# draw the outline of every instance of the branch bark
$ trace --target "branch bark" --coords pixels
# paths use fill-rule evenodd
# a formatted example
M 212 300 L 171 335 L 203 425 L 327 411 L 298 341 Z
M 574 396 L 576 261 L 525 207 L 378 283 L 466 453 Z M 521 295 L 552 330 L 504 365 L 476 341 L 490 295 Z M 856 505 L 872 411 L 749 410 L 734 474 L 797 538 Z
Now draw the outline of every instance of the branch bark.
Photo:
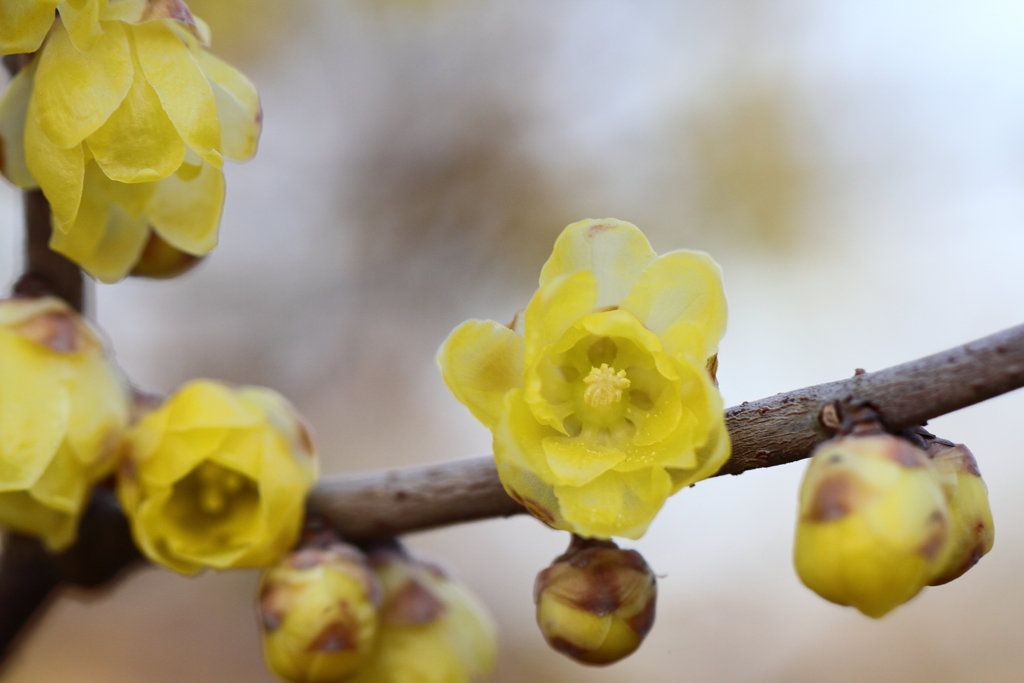
M 873 373 L 858 374 L 849 379 L 803 388 L 727 409 L 726 422 L 733 444 L 731 457 L 716 476 L 789 463 L 809 456 L 814 447 L 835 432 L 821 416 L 849 402 L 866 402 L 874 407 L 889 430 L 896 431 L 922 424 L 928 420 L 1024 386 L 1024 324 L 959 347 Z M 324 476 L 309 497 L 309 508 L 327 518 L 344 538 L 356 540 L 399 534 L 462 522 L 522 513 L 526 510 L 505 494 L 490 456 L 433 465 L 348 476 Z

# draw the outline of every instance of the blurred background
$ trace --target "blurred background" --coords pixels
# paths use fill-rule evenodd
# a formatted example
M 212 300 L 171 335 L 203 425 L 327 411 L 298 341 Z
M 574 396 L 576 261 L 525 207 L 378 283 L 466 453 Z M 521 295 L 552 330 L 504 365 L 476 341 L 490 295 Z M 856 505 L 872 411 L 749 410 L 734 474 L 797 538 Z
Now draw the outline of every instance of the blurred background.
M 95 310 L 126 371 L 140 386 L 165 392 L 198 375 L 273 386 L 290 397 L 315 426 L 327 473 L 435 462 L 490 453 L 489 433 L 449 395 L 434 365 L 433 354 L 450 329 L 469 316 L 507 320 L 527 302 L 555 236 L 568 222 L 611 215 L 638 224 L 659 252 L 684 247 L 708 250 L 723 266 L 731 314 L 718 374 L 727 405 L 903 362 L 1024 322 L 1024 4 L 1010 1 L 644 0 L 190 0 L 190 7 L 213 26 L 215 50 L 250 74 L 264 96 L 265 132 L 255 161 L 227 169 L 228 194 L 219 247 L 197 270 L 174 282 L 131 281 L 94 288 Z M 787 683 L 1019 681 L 1024 665 L 1024 465 L 1017 428 L 1024 414 L 1023 391 L 933 421 L 932 431 L 973 448 L 988 482 L 997 528 L 995 551 L 951 585 L 930 589 L 878 623 L 822 600 L 800 585 L 790 559 L 801 463 L 704 482 L 673 497 L 637 547 L 661 576 L 657 624 L 638 654 L 607 669 L 582 668 L 547 648 L 535 626 L 531 593 L 534 575 L 565 547 L 567 537 L 531 519 L 494 520 L 410 536 L 413 549 L 446 562 L 488 603 L 501 631 L 497 681 L 537 683 L 688 680 Z M 134 573 L 107 595 L 62 597 L 23 646 L 5 675 L 10 682 L 266 682 L 252 610 L 256 572 L 208 573 L 194 580 L 150 568 Z M 20 198 L 6 185 L 0 189 L 0 281 L 13 283 L 19 260 Z

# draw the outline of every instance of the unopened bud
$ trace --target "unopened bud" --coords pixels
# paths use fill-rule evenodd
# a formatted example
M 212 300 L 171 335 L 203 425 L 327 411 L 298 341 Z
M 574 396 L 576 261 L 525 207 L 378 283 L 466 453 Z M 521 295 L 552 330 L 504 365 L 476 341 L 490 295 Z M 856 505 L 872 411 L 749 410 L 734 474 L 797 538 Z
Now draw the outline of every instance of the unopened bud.
M 166 242 L 155 232 L 151 230 L 149 236 L 141 254 L 130 272 L 130 276 L 157 279 L 170 279 L 186 273 L 198 264 L 204 257 L 191 254 L 180 250 Z
M 284 679 L 298 683 L 331 683 L 346 679 L 362 665 L 373 648 L 378 626 L 377 608 L 381 597 L 380 586 L 362 554 L 352 547 L 336 543 L 323 548 L 308 548 L 296 551 L 265 573 L 259 589 L 258 611 L 263 633 L 264 656 L 269 668 Z
M 992 548 L 994 539 L 994 527 L 985 483 L 982 479 L 974 456 L 966 446 L 961 444 L 937 452 L 932 458 L 932 462 L 940 477 L 950 510 L 950 552 L 945 561 L 936 572 L 929 585 L 941 585 L 959 577 L 969 569 Z
M 611 541 L 585 540 L 575 536 L 570 548 L 537 576 L 534 591 L 538 624 L 547 642 L 556 650 L 578 661 L 590 664 L 609 664 L 624 658 L 636 650 L 653 625 L 656 600 L 656 577 L 641 555 L 637 551 L 620 549 Z
M 486 610 L 470 592 L 439 567 L 410 558 L 397 544 L 370 550 L 370 559 L 385 592 L 380 614 L 380 628 L 376 647 L 366 664 L 346 683 L 472 683 L 485 679 L 493 669 L 496 652 L 494 629 Z
M 902 439 L 886 434 L 840 438 L 819 445 L 802 483 L 794 556 L 796 568 L 802 582 L 822 597 L 841 605 L 851 606 L 876 619 L 914 597 L 944 563 L 949 551 L 949 510 L 934 468 L 924 451 Z

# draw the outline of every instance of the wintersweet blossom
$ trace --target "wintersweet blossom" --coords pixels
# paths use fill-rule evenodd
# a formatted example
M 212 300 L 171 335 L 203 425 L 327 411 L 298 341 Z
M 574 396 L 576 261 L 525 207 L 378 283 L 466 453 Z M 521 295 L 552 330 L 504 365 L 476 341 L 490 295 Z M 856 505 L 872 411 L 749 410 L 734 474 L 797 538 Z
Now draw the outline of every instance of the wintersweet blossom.
M 242 161 L 255 154 L 262 118 L 259 97 L 251 82 L 235 69 L 208 52 L 208 29 L 180 0 L 121 0 L 48 3 L 35 0 L 5 0 L 4 12 L 22 13 L 22 21 L 12 23 L 0 39 L 0 46 L 39 47 L 39 51 L 11 82 L 0 106 L 0 169 L 11 182 L 25 189 L 40 187 L 51 204 L 55 229 L 51 246 L 72 258 L 98 279 L 109 282 L 125 276 L 139 257 L 151 229 L 170 245 L 189 254 L 202 255 L 214 247 L 224 195 L 223 156 Z M 30 18 L 29 6 L 48 6 L 50 23 L 40 38 Z M 54 6 L 61 14 L 53 20 Z
M 588 537 L 641 536 L 669 495 L 716 472 L 731 452 L 721 399 L 711 373 L 726 320 L 726 305 L 718 265 L 704 253 L 683 250 L 656 256 L 642 232 L 630 223 L 607 219 L 581 221 L 564 229 L 540 275 L 540 286 L 525 310 L 522 332 L 491 320 L 469 320 L 455 329 L 439 350 L 438 360 L 444 379 L 456 397 L 491 430 L 498 473 L 507 492 L 549 525 Z
M 0 526 L 41 538 L 51 551 L 59 551 L 72 543 L 92 485 L 112 472 L 129 417 L 129 390 L 126 380 L 110 359 L 97 332 L 63 302 L 53 297 L 0 300 Z
M 150 559 L 182 573 L 193 574 L 205 567 L 217 568 L 266 566 L 277 561 L 296 543 L 304 513 L 304 499 L 317 474 L 316 453 L 306 428 L 286 400 L 271 390 L 258 387 L 232 388 L 211 380 L 197 380 L 184 385 L 159 408 L 143 417 L 128 435 L 126 450 L 119 474 L 118 493 L 139 549 Z

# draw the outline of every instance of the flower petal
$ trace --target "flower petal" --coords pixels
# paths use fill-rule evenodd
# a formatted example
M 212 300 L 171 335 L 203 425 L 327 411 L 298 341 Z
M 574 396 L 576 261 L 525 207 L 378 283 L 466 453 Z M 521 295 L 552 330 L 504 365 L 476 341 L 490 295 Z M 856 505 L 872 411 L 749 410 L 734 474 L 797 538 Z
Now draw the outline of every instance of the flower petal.
M 251 81 L 235 68 L 198 46 L 192 51 L 206 77 L 211 81 L 221 128 L 221 149 L 225 156 L 240 161 L 248 160 L 256 153 L 262 126 L 262 108 L 258 93 Z
M 121 104 L 98 130 L 87 138 L 87 143 L 98 165 L 110 179 L 126 183 L 145 182 L 159 180 L 168 176 L 181 166 L 185 156 L 185 144 L 163 108 L 156 92 L 147 81 L 143 70 L 137 59 L 133 58 L 135 72 L 131 88 Z
M 598 445 L 595 441 L 563 436 L 553 436 L 543 439 L 543 447 L 548 463 L 557 482 L 571 486 L 582 486 L 611 469 L 625 458 L 625 453 L 615 447 Z
M 123 185 L 107 179 L 94 163 L 89 163 L 85 176 L 85 187 L 80 207 L 75 220 L 68 227 L 66 232 L 56 230 L 51 234 L 50 247 L 74 261 L 96 279 L 106 283 L 116 282 L 126 276 L 139 257 L 148 236 L 148 227 L 144 218 L 129 211 L 132 202 L 126 202 L 129 207 L 115 201 L 111 195 L 119 190 L 110 186 Z M 139 186 L 138 194 L 145 195 L 150 188 Z
M 524 339 L 507 327 L 491 320 L 469 320 L 454 329 L 438 351 L 437 362 L 445 382 L 458 400 L 468 407 L 475 417 L 490 428 L 497 425 L 504 410 L 504 399 L 509 390 L 523 386 L 523 372 Z
M 620 304 L 621 309 L 631 312 L 650 330 L 659 336 L 667 353 L 671 355 L 684 355 L 703 363 L 718 351 L 718 343 L 725 331 L 727 314 L 726 301 L 719 267 L 706 253 L 692 251 L 676 251 L 658 257 L 640 277 L 627 296 Z
M 82 197 L 85 161 L 82 145 L 78 144 L 66 149 L 55 146 L 41 129 L 38 114 L 38 98 L 33 97 L 30 102 L 25 127 L 25 156 L 28 169 L 49 201 L 54 221 L 62 231 L 75 220 Z
M 91 50 L 104 32 L 100 22 L 100 18 L 106 8 L 107 0 L 71 0 L 58 3 L 57 7 L 62 21 L 67 29 L 71 40 L 77 49 L 82 52 Z
M 0 491 L 22 490 L 31 487 L 43 473 L 64 438 L 70 417 L 71 401 L 59 369 L 55 366 L 52 354 L 21 336 L 5 330 L 0 331 L 0 443 Z
M 104 39 L 96 43 L 92 50 L 81 52 L 75 47 L 62 23 L 57 21 L 41 54 L 34 87 L 33 100 L 42 130 L 56 147 L 69 148 L 77 144 L 100 128 L 125 99 L 133 80 L 133 69 L 128 38 L 123 25 L 118 22 L 104 22 Z
M 25 147 L 24 143 L 26 119 L 33 86 L 33 80 L 38 60 L 32 60 L 30 64 L 17 73 L 9 84 L 0 104 L 0 171 L 10 182 L 23 189 L 31 189 L 37 187 L 37 183 L 29 171 L 25 157 Z
M 559 501 L 562 515 L 570 525 L 570 529 L 581 536 L 600 537 L 622 536 L 635 539 L 642 536 L 670 493 L 671 483 L 669 475 L 660 466 L 630 472 L 609 471 L 583 486 L 555 486 L 554 491 Z
M 198 174 L 191 176 L 196 168 L 185 163 L 176 172 L 156 183 L 154 191 L 144 210 L 149 222 L 164 240 L 177 249 L 195 255 L 201 255 L 208 252 L 217 244 L 218 230 L 225 194 L 225 185 L 222 170 L 202 161 Z
M 629 223 L 610 218 L 601 220 L 589 219 L 568 226 L 557 239 L 551 256 L 542 269 L 540 280 L 541 288 L 560 275 L 571 274 L 583 270 L 592 270 L 596 279 L 598 292 L 595 307 L 602 307 L 619 304 L 656 256 L 645 236 L 637 227 Z
M 0 4 L 0 55 L 35 52 L 40 46 L 54 21 L 54 3 L 40 2 L 33 0 L 3 0 Z
M 531 366 L 538 358 L 544 347 L 557 342 L 570 327 L 580 318 L 588 314 L 594 309 L 598 293 L 598 284 L 593 273 L 589 269 L 569 274 L 563 274 L 550 279 L 542 285 L 533 296 L 524 313 L 526 337 L 525 360 L 527 366 Z
M 220 167 L 224 161 L 219 151 L 221 134 L 213 91 L 203 72 L 182 40 L 164 22 L 152 21 L 130 27 L 138 58 L 148 82 L 156 92 L 163 108 L 186 144 L 208 163 Z

